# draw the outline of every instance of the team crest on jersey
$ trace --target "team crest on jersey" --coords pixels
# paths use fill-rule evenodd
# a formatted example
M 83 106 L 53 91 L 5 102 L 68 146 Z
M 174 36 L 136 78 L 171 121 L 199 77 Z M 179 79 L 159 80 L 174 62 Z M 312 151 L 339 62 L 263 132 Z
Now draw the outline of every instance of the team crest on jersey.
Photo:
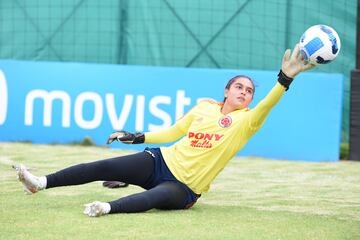
M 232 118 L 229 116 L 224 116 L 220 118 L 218 122 L 219 126 L 224 127 L 222 128 L 226 128 L 229 127 L 232 123 Z

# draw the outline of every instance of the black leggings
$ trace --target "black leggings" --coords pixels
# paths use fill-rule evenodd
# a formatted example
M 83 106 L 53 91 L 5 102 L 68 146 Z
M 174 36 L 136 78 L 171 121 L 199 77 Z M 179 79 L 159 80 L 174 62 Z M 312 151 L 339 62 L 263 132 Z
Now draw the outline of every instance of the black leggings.
M 47 180 L 47 188 L 84 184 L 95 181 L 119 181 L 140 186 L 146 189 L 146 185 L 154 170 L 154 159 L 148 152 L 141 152 L 132 155 L 124 156 L 88 163 L 76 165 L 46 176 Z M 118 199 L 109 203 L 111 207 L 110 213 L 133 213 L 146 211 L 153 208 L 164 209 L 185 209 L 187 193 L 178 183 L 170 181 L 164 182 L 146 191 Z

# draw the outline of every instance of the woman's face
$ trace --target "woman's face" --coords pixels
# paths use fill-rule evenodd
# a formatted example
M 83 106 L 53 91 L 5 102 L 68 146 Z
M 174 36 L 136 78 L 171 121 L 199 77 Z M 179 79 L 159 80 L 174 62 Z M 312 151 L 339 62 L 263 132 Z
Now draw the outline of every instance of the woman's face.
M 232 83 L 229 89 L 225 89 L 224 96 L 226 97 L 226 101 L 225 103 L 229 105 L 232 108 L 237 110 L 240 109 L 247 108 L 252 100 L 253 99 L 254 89 L 253 83 L 247 78 L 243 77 L 239 77 Z

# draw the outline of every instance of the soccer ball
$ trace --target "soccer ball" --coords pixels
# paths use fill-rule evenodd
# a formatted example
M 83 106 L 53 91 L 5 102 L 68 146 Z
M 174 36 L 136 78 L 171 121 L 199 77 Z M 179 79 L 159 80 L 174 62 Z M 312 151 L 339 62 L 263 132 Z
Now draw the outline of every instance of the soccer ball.
M 336 31 L 332 28 L 328 26 L 324 25 L 314 25 L 306 30 L 301 37 L 299 43 L 300 51 L 303 55 L 305 60 L 313 64 L 326 64 L 334 60 L 339 53 L 341 45 L 339 36 Z

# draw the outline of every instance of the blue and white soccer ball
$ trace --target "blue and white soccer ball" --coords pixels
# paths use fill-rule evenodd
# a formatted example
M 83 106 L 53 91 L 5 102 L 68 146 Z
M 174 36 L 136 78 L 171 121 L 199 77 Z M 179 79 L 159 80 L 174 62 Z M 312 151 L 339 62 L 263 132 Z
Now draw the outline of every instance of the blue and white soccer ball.
M 309 61 L 314 64 L 326 64 L 334 60 L 339 53 L 341 45 L 340 39 L 336 31 L 332 28 L 328 26 L 324 25 L 314 25 L 306 30 L 301 37 L 299 44 L 301 53 L 303 54 L 306 61 Z

